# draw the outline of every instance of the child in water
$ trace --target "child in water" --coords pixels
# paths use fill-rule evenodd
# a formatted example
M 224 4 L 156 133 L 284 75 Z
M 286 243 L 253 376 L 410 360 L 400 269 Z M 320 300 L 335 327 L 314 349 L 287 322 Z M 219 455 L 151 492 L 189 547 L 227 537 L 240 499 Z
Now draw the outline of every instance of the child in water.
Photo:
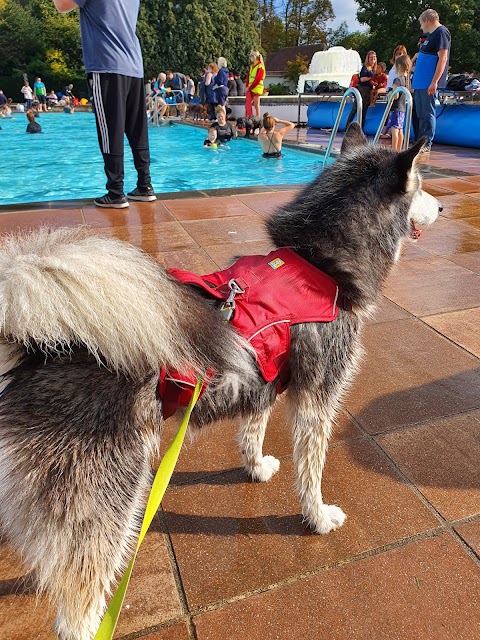
M 209 128 L 207 133 L 207 137 L 204 142 L 204 146 L 209 147 L 216 149 L 218 145 L 217 142 L 217 129 L 215 128 Z
M 30 134 L 41 133 L 42 131 L 41 126 L 35 121 L 35 117 L 33 111 L 29 109 L 26 113 L 26 117 L 27 117 L 29 123 L 27 126 L 26 133 L 32 133 Z

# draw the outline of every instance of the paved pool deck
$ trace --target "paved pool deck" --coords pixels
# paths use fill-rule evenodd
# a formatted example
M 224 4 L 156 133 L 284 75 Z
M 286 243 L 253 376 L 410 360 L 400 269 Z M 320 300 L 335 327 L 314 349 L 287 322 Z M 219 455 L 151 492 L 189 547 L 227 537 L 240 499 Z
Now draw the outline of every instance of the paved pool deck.
M 325 501 L 338 503 L 349 516 L 343 528 L 324 536 L 313 535 L 303 524 L 295 494 L 289 429 L 281 398 L 267 432 L 265 451 L 281 459 L 281 470 L 268 484 L 251 483 L 241 468 L 233 423 L 220 424 L 184 447 L 170 488 L 141 549 L 115 638 L 126 640 L 425 640 L 479 640 L 480 631 L 480 150 L 435 146 L 431 154 L 422 159 L 425 189 L 437 197 L 445 206 L 438 221 L 415 243 L 407 243 L 400 262 L 386 282 L 381 306 L 364 331 L 365 361 L 341 411 L 327 459 L 324 481 Z M 235 254 L 267 252 L 270 246 L 262 224 L 275 208 L 291 200 L 296 189 L 280 187 L 275 190 L 260 187 L 222 195 L 200 192 L 193 197 L 160 197 L 156 204 L 132 204 L 128 211 L 100 210 L 88 203 L 0 208 L 0 233 L 47 224 L 62 226 L 89 225 L 97 232 L 133 242 L 166 266 L 206 272 L 227 266 Z M 50 629 L 55 612 L 24 585 L 25 568 L 6 543 L 0 546 L 0 640 L 54 640 Z M 292 132 L 290 140 L 326 146 L 327 134 L 303 129 Z M 166 424 L 165 443 L 176 428 L 171 420 Z

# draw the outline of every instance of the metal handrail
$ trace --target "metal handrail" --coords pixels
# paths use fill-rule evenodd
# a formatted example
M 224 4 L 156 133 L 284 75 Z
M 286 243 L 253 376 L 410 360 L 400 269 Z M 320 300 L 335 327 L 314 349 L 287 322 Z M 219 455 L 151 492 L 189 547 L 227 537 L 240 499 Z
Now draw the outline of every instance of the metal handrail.
M 178 95 L 183 95 L 183 90 L 170 89 L 167 94 L 163 93 L 162 94 L 158 93 L 153 97 L 154 108 L 153 113 L 151 119 L 154 125 L 158 126 L 159 121 L 158 116 L 158 98 L 162 98 L 164 100 L 168 97 L 174 97 Z M 167 103 L 168 106 L 176 106 L 177 103 Z
M 361 122 L 362 118 L 362 97 L 357 88 L 348 88 L 343 95 L 332 131 L 323 162 L 323 167 L 325 168 L 327 160 L 331 152 L 333 142 L 338 130 L 347 99 L 352 94 L 356 102 L 357 111 L 356 112 L 357 120 Z
M 383 128 L 387 120 L 393 102 L 396 94 L 404 93 L 406 97 L 406 106 L 405 131 L 403 143 L 403 148 L 404 150 L 408 149 L 413 105 L 412 96 L 409 90 L 405 87 L 397 87 L 389 94 L 389 98 L 382 118 L 372 144 L 376 144 Z

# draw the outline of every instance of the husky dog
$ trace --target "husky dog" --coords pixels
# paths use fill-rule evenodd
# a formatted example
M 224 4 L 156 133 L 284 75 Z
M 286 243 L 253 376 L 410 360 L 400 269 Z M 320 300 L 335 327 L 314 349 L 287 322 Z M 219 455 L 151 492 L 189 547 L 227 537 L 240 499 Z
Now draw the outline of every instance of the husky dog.
M 265 428 L 276 397 L 276 381 L 265 383 L 247 343 L 222 319 L 214 305 L 193 288 L 179 283 L 139 250 L 117 240 L 98 238 L 81 229 L 61 229 L 5 238 L 0 250 L 0 523 L 5 535 L 35 572 L 39 589 L 48 592 L 58 610 L 54 628 L 61 640 L 90 640 L 94 635 L 105 607 L 105 595 L 133 548 L 151 479 L 151 455 L 157 451 L 163 418 L 157 389 L 160 367 L 166 365 L 179 371 L 213 369 L 214 377 L 192 413 L 191 427 L 198 430 L 211 422 L 238 416 L 241 420 L 239 438 L 245 469 L 255 481 L 267 481 L 279 470 L 279 460 L 262 452 Z M 409 236 L 411 219 L 420 224 L 433 223 L 440 209 L 436 200 L 423 192 L 415 161 L 424 141 L 401 154 L 380 146 L 368 146 L 359 126 L 354 122 L 346 133 L 339 159 L 266 223 L 275 246 L 289 248 L 336 280 L 349 303 L 333 322 L 300 324 L 291 327 L 290 382 L 287 394 L 292 424 L 297 487 L 304 517 L 314 532 L 325 534 L 342 525 L 346 516 L 338 506 L 323 503 L 321 481 L 330 430 L 340 401 L 356 369 L 360 354 L 359 333 L 364 319 L 375 309 L 383 281 L 399 256 L 403 240 Z

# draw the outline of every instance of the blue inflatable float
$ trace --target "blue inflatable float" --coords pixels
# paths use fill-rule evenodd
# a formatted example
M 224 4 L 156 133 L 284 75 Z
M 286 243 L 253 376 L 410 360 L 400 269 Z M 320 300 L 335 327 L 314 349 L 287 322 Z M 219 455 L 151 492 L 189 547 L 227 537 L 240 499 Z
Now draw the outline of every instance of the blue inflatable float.
M 480 148 L 480 106 L 460 104 L 441 105 L 436 108 L 437 125 L 434 142 L 442 144 L 469 147 Z M 307 110 L 307 123 L 310 128 L 332 128 L 338 113 L 340 102 L 334 102 L 324 101 L 310 104 Z M 368 108 L 364 128 L 365 133 L 370 136 L 375 136 L 386 107 L 386 103 L 377 103 L 374 107 Z M 346 104 L 340 124 L 339 130 L 344 132 L 348 116 L 352 108 L 352 104 Z M 413 137 L 413 129 L 410 136 Z

